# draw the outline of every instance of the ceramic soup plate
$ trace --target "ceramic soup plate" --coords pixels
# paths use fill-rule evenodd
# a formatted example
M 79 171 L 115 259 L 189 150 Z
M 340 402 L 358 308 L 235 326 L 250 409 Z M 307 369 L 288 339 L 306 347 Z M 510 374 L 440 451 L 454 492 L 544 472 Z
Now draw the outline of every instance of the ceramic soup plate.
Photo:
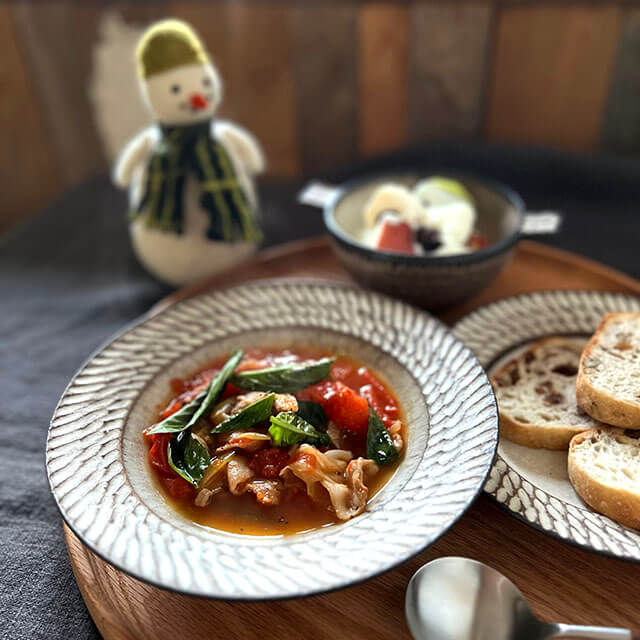
M 95 354 L 70 382 L 52 418 L 47 447 L 47 468 L 52 491 L 65 521 L 84 544 L 119 569 L 154 585 L 189 594 L 230 599 L 262 599 L 308 595 L 347 586 L 394 567 L 431 544 L 461 516 L 483 485 L 497 446 L 497 412 L 490 384 L 475 356 L 437 320 L 400 302 L 344 285 L 296 281 L 264 282 L 192 297 L 130 327 Z M 289 536 L 254 536 L 234 534 L 197 525 L 171 508 L 154 485 L 146 464 L 147 449 L 140 432 L 156 419 L 158 407 L 168 396 L 170 379 L 188 376 L 214 359 L 241 347 L 315 345 L 353 356 L 378 372 L 396 393 L 408 424 L 408 447 L 398 470 L 361 515 L 341 524 Z

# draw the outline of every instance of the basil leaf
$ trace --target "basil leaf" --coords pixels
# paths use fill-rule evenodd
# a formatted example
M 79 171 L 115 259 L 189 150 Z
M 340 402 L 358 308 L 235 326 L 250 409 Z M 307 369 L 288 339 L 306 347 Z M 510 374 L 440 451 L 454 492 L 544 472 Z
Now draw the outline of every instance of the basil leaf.
M 207 390 L 206 396 L 187 424 L 188 427 L 193 426 L 201 417 L 210 413 L 212 409 L 218 402 L 223 392 L 226 385 L 245 353 L 241 350 L 236 350 L 228 360 L 217 375 L 212 380 Z
M 147 435 L 162 433 L 178 433 L 194 425 L 197 420 L 217 403 L 226 383 L 243 356 L 243 351 L 236 351 L 226 363 L 218 374 L 212 379 L 207 388 L 203 391 L 193 400 L 178 411 L 155 425 L 147 431 Z
M 299 416 L 292 412 L 281 412 L 270 419 L 271 423 L 269 430 L 269 434 L 272 439 L 272 444 L 277 447 L 284 447 L 300 443 L 307 443 L 314 444 L 318 446 L 327 446 L 331 443 L 328 435 L 315 429 L 314 427 Z
M 147 434 L 170 433 L 180 432 L 186 429 L 191 419 L 200 406 L 206 395 L 206 390 L 203 390 L 196 398 L 176 412 L 155 425 L 145 433 Z
M 297 415 L 315 427 L 325 431 L 328 424 L 328 419 L 322 406 L 318 403 L 311 401 L 302 401 L 298 400 L 298 408 Z
M 245 390 L 258 391 L 270 391 L 278 393 L 293 393 L 327 378 L 330 374 L 331 366 L 336 358 L 326 358 L 307 364 L 290 364 L 254 371 L 246 371 L 238 373 L 232 376 L 231 383 Z
M 171 468 L 184 479 L 197 488 L 203 476 L 205 471 L 210 464 L 210 457 L 208 449 L 194 437 L 190 430 L 185 430 L 173 436 L 168 445 L 168 461 Z
M 228 433 L 237 430 L 249 428 L 268 419 L 271 415 L 273 406 L 275 399 L 275 394 L 270 394 L 265 397 L 249 405 L 236 414 L 225 420 L 212 429 L 211 433 L 215 434 L 222 433 Z
M 374 409 L 369 405 L 369 417 L 366 444 L 367 457 L 379 465 L 385 465 L 394 462 L 398 457 L 398 452 L 384 424 Z

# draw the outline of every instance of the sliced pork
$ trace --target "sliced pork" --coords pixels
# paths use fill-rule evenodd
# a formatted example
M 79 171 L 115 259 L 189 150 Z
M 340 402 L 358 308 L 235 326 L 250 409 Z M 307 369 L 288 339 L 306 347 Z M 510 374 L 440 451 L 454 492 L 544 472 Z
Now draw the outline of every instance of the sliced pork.
M 249 467 L 247 459 L 241 456 L 237 455 L 227 464 L 227 478 L 229 490 L 233 495 L 240 495 L 246 492 L 246 485 L 254 477 L 254 473 Z
M 280 475 L 287 481 L 290 475 L 294 475 L 305 483 L 308 495 L 315 501 L 322 501 L 323 490 L 327 492 L 333 508 L 338 518 L 342 520 L 347 520 L 361 513 L 365 507 L 369 489 L 365 484 L 365 474 L 377 473 L 378 467 L 372 461 L 362 458 L 352 459 L 352 452 L 336 449 L 323 453 L 311 445 L 301 444 L 293 456 L 293 461 L 283 469 Z

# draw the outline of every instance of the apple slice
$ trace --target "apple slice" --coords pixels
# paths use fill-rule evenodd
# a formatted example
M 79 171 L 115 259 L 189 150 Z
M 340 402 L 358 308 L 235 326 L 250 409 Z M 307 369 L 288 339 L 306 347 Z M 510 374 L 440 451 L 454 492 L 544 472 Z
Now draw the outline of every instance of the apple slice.
M 389 251 L 405 254 L 415 254 L 413 243 L 412 230 L 407 222 L 399 221 L 398 222 L 386 219 L 381 224 L 376 243 L 376 248 L 380 250 Z

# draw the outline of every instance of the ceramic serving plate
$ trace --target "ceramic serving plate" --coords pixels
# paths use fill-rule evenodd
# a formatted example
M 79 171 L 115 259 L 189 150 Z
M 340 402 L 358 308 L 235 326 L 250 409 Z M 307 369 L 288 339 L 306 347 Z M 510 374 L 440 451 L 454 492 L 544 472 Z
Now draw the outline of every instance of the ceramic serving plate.
M 437 320 L 398 301 L 344 285 L 297 281 L 274 281 L 247 285 L 190 298 L 130 327 L 95 354 L 71 381 L 53 416 L 47 444 L 47 468 L 52 491 L 65 521 L 86 545 L 117 568 L 152 584 L 189 594 L 230 599 L 262 599 L 308 595 L 347 586 L 394 567 L 431 544 L 459 518 L 483 486 L 497 446 L 497 410 L 489 381 L 474 355 Z M 393 477 L 371 501 L 363 514 L 346 523 L 290 536 L 257 536 L 237 535 L 199 526 L 172 510 L 152 484 L 146 466 L 146 448 L 140 431 L 155 419 L 157 408 L 167 397 L 170 379 L 189 375 L 214 359 L 238 347 L 316 344 L 349 354 L 381 373 L 397 394 L 409 426 L 406 455 Z
M 527 448 L 501 438 L 496 459 L 484 488 L 486 492 L 513 514 L 527 523 L 564 540 L 589 549 L 625 559 L 640 560 L 640 532 L 627 528 L 592 510 L 577 496 L 569 481 L 567 471 L 567 452 Z M 545 291 L 508 298 L 478 309 L 461 320 L 454 328 L 454 334 L 474 351 L 489 375 L 525 350 L 531 342 L 546 336 L 561 335 L 584 339 L 585 344 L 606 312 L 627 311 L 640 311 L 640 298 L 621 294 L 587 291 Z

